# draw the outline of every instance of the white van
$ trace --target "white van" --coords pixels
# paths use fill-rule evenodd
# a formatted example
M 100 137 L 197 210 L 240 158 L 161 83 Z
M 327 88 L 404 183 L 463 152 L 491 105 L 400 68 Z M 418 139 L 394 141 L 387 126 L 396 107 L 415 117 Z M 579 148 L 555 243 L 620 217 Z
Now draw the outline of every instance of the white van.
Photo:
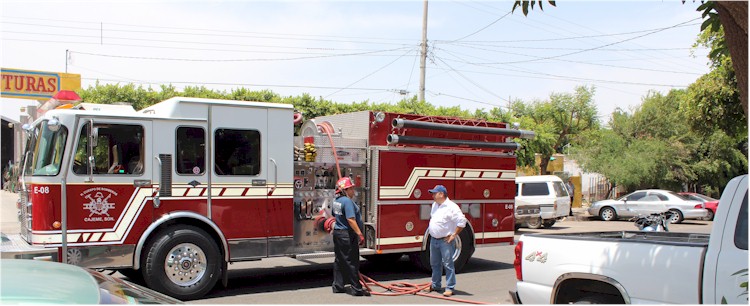
M 569 212 L 571 203 L 568 191 L 563 182 L 559 177 L 552 175 L 544 175 L 542 176 L 522 176 L 515 179 L 517 187 L 515 201 L 517 206 L 524 205 L 538 205 L 540 209 L 540 218 L 526 220 L 526 226 L 533 229 L 537 229 L 542 226 L 549 228 L 553 226 L 557 220 L 567 216 Z

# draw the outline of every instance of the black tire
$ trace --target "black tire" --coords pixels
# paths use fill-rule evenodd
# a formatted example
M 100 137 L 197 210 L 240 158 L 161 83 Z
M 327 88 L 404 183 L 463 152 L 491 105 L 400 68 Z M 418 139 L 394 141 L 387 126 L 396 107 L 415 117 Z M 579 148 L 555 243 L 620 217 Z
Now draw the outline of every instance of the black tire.
M 617 214 L 613 207 L 603 207 L 600 211 L 599 216 L 601 220 L 605 221 L 609 221 L 616 220 L 617 218 Z
M 177 225 L 169 228 L 156 235 L 148 247 L 143 272 L 144 279 L 148 287 L 181 300 L 191 300 L 201 297 L 211 290 L 219 279 L 221 270 L 219 248 L 206 232 L 198 227 L 186 225 Z M 167 267 L 169 259 L 173 264 Z
M 543 221 L 541 217 L 537 218 L 531 218 L 526 221 L 526 226 L 530 229 L 540 229 L 543 225 Z
M 367 261 L 379 266 L 384 266 L 389 265 L 394 263 L 403 257 L 404 253 L 390 253 L 388 254 L 365 255 L 361 256 L 367 260 Z
M 672 214 L 669 220 L 669 223 L 672 224 L 676 224 L 681 223 L 684 219 L 684 217 L 680 210 L 672 209 L 670 210 L 669 210 Z
M 543 225 L 545 228 L 549 228 L 553 227 L 556 222 L 556 219 L 548 219 L 543 221 Z
M 454 254 L 454 266 L 456 273 L 460 273 L 473 254 L 475 249 L 472 232 L 467 227 L 459 233 L 457 244 L 461 246 L 460 250 L 457 246 L 456 254 Z M 430 251 L 429 247 L 432 237 L 428 237 L 425 251 L 411 253 L 409 254 L 410 260 L 414 263 L 417 268 L 426 272 L 431 272 L 430 259 Z
M 586 296 L 583 296 L 577 299 L 572 302 L 574 304 L 614 304 L 607 297 L 600 295 L 590 295 Z
M 707 215 L 708 216 L 704 217 L 704 220 L 711 221 L 713 221 L 715 214 L 712 210 L 707 210 Z

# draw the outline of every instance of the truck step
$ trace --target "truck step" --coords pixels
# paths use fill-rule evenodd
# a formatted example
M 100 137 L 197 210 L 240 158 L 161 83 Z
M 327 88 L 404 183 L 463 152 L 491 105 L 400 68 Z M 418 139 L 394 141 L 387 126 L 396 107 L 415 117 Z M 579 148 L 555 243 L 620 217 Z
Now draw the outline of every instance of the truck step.
M 44 248 L 30 245 L 18 234 L 13 234 L 7 235 L 3 233 L 0 233 L 0 258 L 5 259 L 31 259 L 53 261 L 57 261 L 57 248 Z
M 316 252 L 314 253 L 298 254 L 291 257 L 298 259 L 309 259 L 326 258 L 330 258 L 335 257 L 335 253 L 333 252 Z M 366 248 L 360 248 L 360 255 L 371 255 L 376 253 L 376 251 L 372 249 Z

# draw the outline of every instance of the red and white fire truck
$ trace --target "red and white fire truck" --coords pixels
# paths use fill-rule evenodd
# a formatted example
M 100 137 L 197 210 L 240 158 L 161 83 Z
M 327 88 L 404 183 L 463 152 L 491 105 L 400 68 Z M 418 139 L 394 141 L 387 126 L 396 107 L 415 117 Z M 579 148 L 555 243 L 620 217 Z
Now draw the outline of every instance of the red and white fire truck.
M 19 198 L 21 233 L 11 242 L 32 249 L 54 250 L 53 259 L 92 268 L 115 269 L 130 277 L 142 277 L 149 287 L 183 300 L 203 296 L 221 279 L 226 286 L 228 263 L 280 256 L 304 257 L 332 256 L 332 238 L 325 229 L 335 191 L 334 183 L 341 176 L 348 176 L 356 183 L 356 202 L 361 203 L 367 241 L 361 252 L 368 260 L 395 260 L 405 254 L 429 270 L 428 225 L 432 201 L 428 190 L 438 183 L 447 186 L 449 197 L 459 204 L 469 221 L 467 229 L 461 232 L 454 260 L 460 270 L 478 246 L 513 244 L 516 159 L 516 137 L 533 137 L 533 133 L 500 123 L 431 116 L 364 111 L 313 118 L 304 122 L 291 105 L 282 104 L 175 97 L 136 112 L 131 106 L 80 103 L 74 108 L 50 110 L 28 128 L 29 148 L 24 165 L 25 192 Z M 3 257 L 19 255 L 6 250 Z

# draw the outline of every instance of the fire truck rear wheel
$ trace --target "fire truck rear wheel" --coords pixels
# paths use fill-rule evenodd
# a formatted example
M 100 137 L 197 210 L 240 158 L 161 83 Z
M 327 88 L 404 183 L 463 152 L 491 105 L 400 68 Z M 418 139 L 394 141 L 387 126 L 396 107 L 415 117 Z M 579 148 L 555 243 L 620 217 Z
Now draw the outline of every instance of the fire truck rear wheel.
M 465 265 L 473 254 L 474 252 L 473 234 L 468 227 L 460 232 L 459 235 L 456 239 L 456 243 L 457 249 L 453 256 L 454 262 L 454 267 L 457 273 L 462 271 Z M 430 252 L 429 247 L 432 237 L 428 237 L 426 250 L 409 254 L 412 262 L 419 268 L 424 271 L 429 272 L 431 271 L 430 260 Z
M 191 300 L 201 297 L 213 288 L 220 277 L 220 252 L 216 243 L 211 240 L 209 235 L 201 229 L 193 226 L 180 225 L 169 228 L 157 235 L 148 248 L 143 274 L 146 284 L 151 288 L 181 300 Z

